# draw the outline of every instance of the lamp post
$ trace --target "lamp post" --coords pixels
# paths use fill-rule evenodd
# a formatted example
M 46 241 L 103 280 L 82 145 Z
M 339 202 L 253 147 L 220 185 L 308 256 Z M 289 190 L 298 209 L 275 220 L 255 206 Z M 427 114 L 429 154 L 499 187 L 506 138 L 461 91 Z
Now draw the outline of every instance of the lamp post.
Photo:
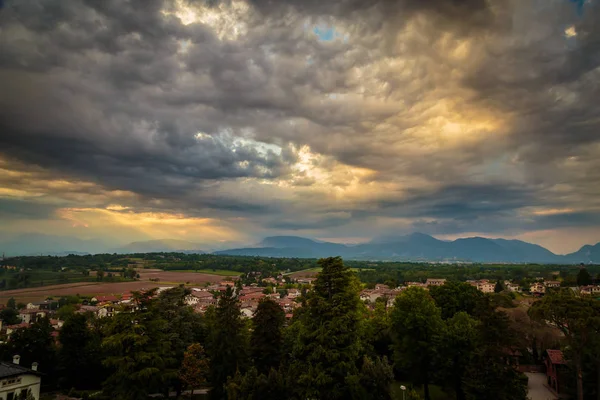
M 401 391 L 402 389 L 403 396 L 403 400 L 406 400 L 405 395 L 406 390 L 406 386 L 402 385 L 400 387 Z

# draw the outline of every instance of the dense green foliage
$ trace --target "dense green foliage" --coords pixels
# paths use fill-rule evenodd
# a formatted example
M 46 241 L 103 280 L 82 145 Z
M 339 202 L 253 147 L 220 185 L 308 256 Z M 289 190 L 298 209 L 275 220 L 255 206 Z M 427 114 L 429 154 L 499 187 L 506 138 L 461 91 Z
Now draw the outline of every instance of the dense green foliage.
M 96 399 L 144 400 L 151 394 L 182 393 L 184 389 L 209 388 L 212 399 L 275 400 L 336 399 L 387 400 L 397 399 L 399 382 L 407 386 L 406 397 L 417 399 L 420 392 L 427 399 L 441 393 L 445 398 L 460 400 L 525 400 L 527 380 L 514 366 L 512 354 L 521 353 L 528 363 L 540 363 L 544 350 L 550 346 L 561 346 L 569 362 L 565 369 L 568 389 L 582 394 L 581 400 L 595 398 L 600 391 L 600 308 L 596 300 L 578 295 L 568 289 L 551 292 L 533 304 L 529 313 L 504 291 L 485 295 L 469 284 L 453 279 L 442 286 L 430 287 L 429 291 L 416 287 L 405 289 L 392 301 L 382 297 L 370 304 L 360 301 L 359 294 L 363 287 L 358 278 L 365 274 L 387 281 L 387 271 L 398 271 L 411 278 L 425 272 L 430 276 L 445 277 L 446 266 L 440 266 L 439 274 L 433 275 L 428 265 L 414 265 L 415 271 L 403 264 L 368 264 L 369 270 L 358 269 L 356 263 L 344 263 L 339 257 L 318 260 L 321 271 L 310 288 L 304 287 L 298 301 L 301 305 L 289 321 L 276 301 L 267 298 L 260 302 L 252 320 L 244 318 L 234 288 L 218 294 L 218 302 L 201 315 L 185 304 L 191 291 L 181 285 L 156 295 L 154 291 L 135 293 L 131 304 L 121 307 L 113 317 L 99 319 L 75 312 L 78 296 L 63 297 L 58 301 L 65 323 L 56 339 L 48 319 L 41 319 L 29 328 L 15 331 L 7 342 L 0 345 L 0 358 L 9 362 L 14 354 L 21 354 L 23 365 L 39 362 L 45 388 L 73 392 L 84 390 L 102 391 Z M 241 262 L 250 272 L 260 264 L 269 272 L 275 262 L 245 256 Z M 9 319 L 15 316 L 16 302 L 10 301 L 2 316 Z M 454 279 L 468 269 L 472 272 L 483 267 L 470 265 L 458 271 Z M 305 267 L 296 259 L 288 262 L 296 268 Z M 519 267 L 505 267 L 512 276 Z M 550 335 L 557 328 L 564 336 Z M 189 255 L 199 261 L 203 255 Z M 553 278 L 557 271 L 547 271 Z M 574 280 L 579 268 L 571 274 Z

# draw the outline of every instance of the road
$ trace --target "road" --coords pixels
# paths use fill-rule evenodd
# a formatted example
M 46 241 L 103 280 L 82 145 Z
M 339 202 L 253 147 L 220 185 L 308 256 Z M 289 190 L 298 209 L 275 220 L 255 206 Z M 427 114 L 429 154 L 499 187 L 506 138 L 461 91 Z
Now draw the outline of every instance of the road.
M 546 375 L 542 373 L 525 373 L 529 379 L 528 382 L 528 398 L 532 400 L 554 400 L 559 399 L 545 386 L 546 380 Z

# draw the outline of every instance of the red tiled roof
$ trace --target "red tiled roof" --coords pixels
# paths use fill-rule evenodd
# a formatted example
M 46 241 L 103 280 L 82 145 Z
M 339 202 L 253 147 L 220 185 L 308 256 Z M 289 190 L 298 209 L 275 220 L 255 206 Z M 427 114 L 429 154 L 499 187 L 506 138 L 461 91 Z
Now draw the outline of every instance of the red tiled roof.
M 23 323 L 12 325 L 6 326 L 7 329 L 15 329 L 28 328 L 30 325 L 27 323 L 23 322 Z
M 566 364 L 565 360 L 564 359 L 562 351 L 558 350 L 554 350 L 548 349 L 550 350 L 546 350 L 550 360 L 552 364 Z
M 107 296 L 97 296 L 95 297 L 98 302 L 114 301 L 118 301 L 119 300 L 115 297 L 117 296 L 109 295 Z

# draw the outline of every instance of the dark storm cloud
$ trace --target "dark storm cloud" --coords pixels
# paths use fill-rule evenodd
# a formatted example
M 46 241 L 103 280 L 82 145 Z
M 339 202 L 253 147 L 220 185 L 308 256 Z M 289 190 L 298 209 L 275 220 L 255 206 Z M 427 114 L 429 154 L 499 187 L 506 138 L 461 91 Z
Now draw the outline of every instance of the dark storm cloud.
M 533 216 L 525 222 L 519 214 L 529 207 L 593 209 L 599 205 L 600 169 L 600 102 L 600 2 L 587 2 L 580 17 L 569 1 L 433 0 L 248 1 L 249 9 L 239 12 L 227 1 L 182 1 L 203 17 L 207 3 L 215 16 L 186 25 L 176 16 L 179 2 L 158 0 L 56 1 L 7 1 L 0 13 L 0 154 L 7 159 L 38 166 L 52 176 L 95 183 L 101 188 L 134 192 L 137 196 L 130 204 L 143 212 L 158 209 L 201 216 L 218 209 L 218 216 L 246 216 L 268 229 L 299 230 L 342 228 L 350 220 L 367 221 L 376 217 L 415 218 L 414 227 L 446 233 L 473 231 L 492 232 L 565 226 L 564 220 L 585 227 L 595 220 L 594 212 L 560 216 Z M 371 171 L 358 181 L 363 187 L 365 200 L 340 194 L 326 196 L 327 190 L 357 179 L 350 172 L 329 178 L 296 169 L 303 146 L 322 157 L 310 166 L 333 172 L 341 164 Z M 334 39 L 317 38 L 313 29 L 321 23 Z M 576 35 L 567 38 L 565 31 L 572 26 Z M 99 188 L 82 187 L 84 194 Z
M 57 207 L 56 205 L 44 204 L 37 202 L 9 199 L 0 199 L 0 217 L 2 220 L 19 219 L 30 219 L 39 220 L 52 218 Z

